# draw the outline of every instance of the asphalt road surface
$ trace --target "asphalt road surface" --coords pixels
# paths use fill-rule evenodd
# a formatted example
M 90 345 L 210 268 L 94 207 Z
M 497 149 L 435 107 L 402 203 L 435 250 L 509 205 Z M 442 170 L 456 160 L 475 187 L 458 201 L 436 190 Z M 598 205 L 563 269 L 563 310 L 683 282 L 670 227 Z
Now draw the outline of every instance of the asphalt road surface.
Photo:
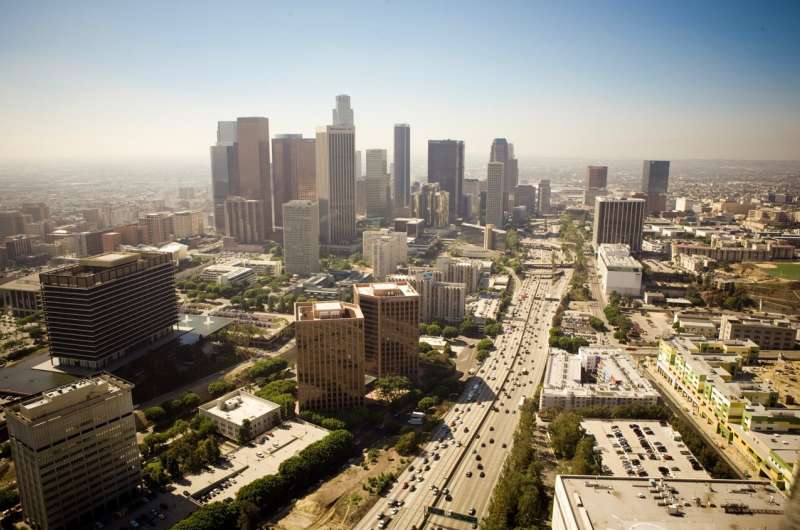
M 463 394 L 444 418 L 443 423 L 385 496 L 376 503 L 355 528 L 362 530 L 386 528 L 401 529 L 441 528 L 454 529 L 474 528 L 473 522 L 428 513 L 429 507 L 480 519 L 487 510 L 492 491 L 513 442 L 513 435 L 519 420 L 519 408 L 524 398 L 531 398 L 543 376 L 548 348 L 548 332 L 552 317 L 571 276 L 571 270 L 566 270 L 563 276 L 556 279 L 529 277 L 515 293 L 503 322 L 504 333 L 497 338 L 494 350 L 475 376 L 469 379 Z

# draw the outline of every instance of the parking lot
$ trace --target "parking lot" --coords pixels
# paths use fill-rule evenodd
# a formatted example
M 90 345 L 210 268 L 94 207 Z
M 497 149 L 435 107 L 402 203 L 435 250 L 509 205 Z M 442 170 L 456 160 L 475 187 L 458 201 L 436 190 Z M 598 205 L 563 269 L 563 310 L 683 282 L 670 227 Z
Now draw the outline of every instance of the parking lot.
M 220 466 L 214 467 L 210 466 L 200 473 L 189 475 L 176 484 L 180 495 L 190 495 L 202 503 L 233 498 L 241 487 L 263 476 L 276 473 L 280 464 L 312 443 L 324 438 L 329 432 L 325 429 L 301 420 L 297 419 L 286 422 L 255 438 L 250 445 L 241 447 L 226 455 L 227 460 Z
M 620 419 L 618 420 L 584 420 L 581 425 L 587 433 L 593 435 L 596 441 L 596 448 L 600 453 L 605 472 L 622 477 L 704 479 L 710 478 L 682 441 L 680 435 L 667 424 L 652 420 L 636 420 Z

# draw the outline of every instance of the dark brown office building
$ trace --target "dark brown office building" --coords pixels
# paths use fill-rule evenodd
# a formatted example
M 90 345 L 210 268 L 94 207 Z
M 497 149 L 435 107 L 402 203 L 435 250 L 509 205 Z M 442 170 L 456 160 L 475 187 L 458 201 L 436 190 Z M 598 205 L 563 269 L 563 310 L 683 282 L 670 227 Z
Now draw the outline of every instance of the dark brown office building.
M 51 357 L 57 358 L 62 366 L 75 366 L 93 369 L 102 368 L 169 333 L 178 319 L 173 262 L 169 254 L 150 252 L 118 252 L 102 254 L 82 259 L 78 263 L 40 274 L 42 298 L 49 340 Z
M 358 305 L 364 316 L 364 342 L 366 366 L 366 372 L 378 378 L 394 375 L 406 376 L 413 382 L 418 378 L 419 308 L 419 295 L 410 283 L 403 281 L 382 283 L 358 284 L 354 286 L 354 303 Z
M 441 190 L 449 193 L 449 203 L 450 221 L 454 220 L 461 215 L 463 182 L 464 178 L 464 142 L 455 140 L 428 140 L 428 183 L 438 183 Z

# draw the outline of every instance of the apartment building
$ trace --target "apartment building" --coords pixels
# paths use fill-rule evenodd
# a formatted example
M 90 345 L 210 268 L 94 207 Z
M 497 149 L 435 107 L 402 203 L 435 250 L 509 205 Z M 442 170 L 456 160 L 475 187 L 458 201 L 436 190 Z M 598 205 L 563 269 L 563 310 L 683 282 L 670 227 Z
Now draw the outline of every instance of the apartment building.
M 749 318 L 730 315 L 723 315 L 720 325 L 719 338 L 723 340 L 739 340 L 748 339 L 754 341 L 762 350 L 790 350 L 795 348 L 797 329 L 787 319 L 776 319 L 772 320 L 755 318 Z

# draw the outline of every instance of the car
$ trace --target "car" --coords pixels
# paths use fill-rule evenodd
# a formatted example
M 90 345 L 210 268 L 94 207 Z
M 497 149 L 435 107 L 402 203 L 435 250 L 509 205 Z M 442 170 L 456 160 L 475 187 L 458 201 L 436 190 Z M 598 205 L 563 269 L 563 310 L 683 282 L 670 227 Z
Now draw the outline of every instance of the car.
M 483 471 L 481 471 L 479 475 L 481 477 L 479 478 L 484 478 L 485 476 L 485 472 Z
M 409 484 L 406 480 L 404 483 L 403 481 L 402 487 L 403 489 L 407 489 L 409 486 Z
M 465 474 L 466 477 L 468 478 L 472 477 L 472 473 L 471 471 L 467 471 Z
M 479 461 L 482 459 L 480 455 L 478 453 L 475 458 L 478 462 Z
M 507 444 L 505 443 L 503 443 L 502 446 L 502 448 L 507 448 Z
M 477 465 L 477 469 L 479 470 L 483 470 L 484 468 L 482 463 L 478 463 Z
M 468 512 L 468 515 L 473 516 L 475 516 L 476 512 L 476 510 L 473 506 Z
M 494 438 L 490 438 L 489 442 L 490 440 L 490 443 L 494 444 L 493 443 L 495 442 Z

